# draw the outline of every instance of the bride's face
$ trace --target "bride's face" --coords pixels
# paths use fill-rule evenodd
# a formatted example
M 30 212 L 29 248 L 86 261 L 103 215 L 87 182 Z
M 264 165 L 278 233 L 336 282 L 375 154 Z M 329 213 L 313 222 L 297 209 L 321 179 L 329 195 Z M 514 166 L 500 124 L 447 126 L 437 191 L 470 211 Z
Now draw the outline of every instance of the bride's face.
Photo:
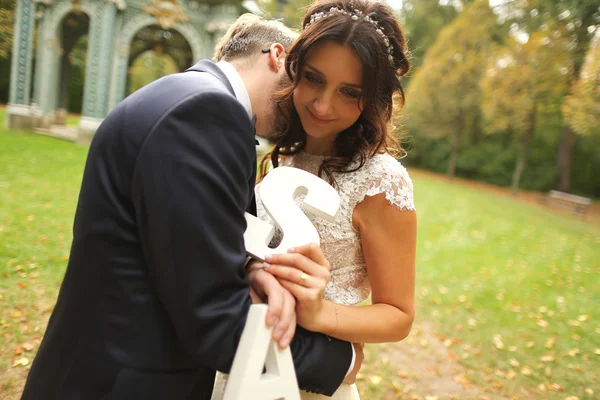
M 360 100 L 363 71 L 362 64 L 358 56 L 351 48 L 332 41 L 324 41 L 313 47 L 308 53 L 303 68 L 300 72 L 300 78 L 297 86 L 294 90 L 293 97 L 294 104 L 307 135 L 315 139 L 334 139 L 341 132 L 355 123 L 360 116 L 362 107 Z

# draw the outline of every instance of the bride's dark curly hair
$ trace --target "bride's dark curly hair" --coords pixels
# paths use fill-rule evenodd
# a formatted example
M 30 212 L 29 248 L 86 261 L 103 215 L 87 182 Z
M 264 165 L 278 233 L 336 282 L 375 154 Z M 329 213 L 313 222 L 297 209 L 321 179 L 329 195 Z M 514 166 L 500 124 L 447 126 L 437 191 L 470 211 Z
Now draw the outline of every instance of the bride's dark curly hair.
M 391 9 L 381 1 L 367 0 L 321 0 L 312 4 L 302 20 L 303 30 L 287 55 L 285 69 L 291 83 L 276 94 L 278 125 L 274 140 L 275 144 L 272 150 L 263 157 L 260 164 L 259 180 L 265 176 L 271 166 L 278 167 L 280 156 L 291 156 L 304 148 L 306 135 L 293 102 L 293 92 L 298 84 L 307 55 L 312 47 L 323 41 L 334 41 L 353 49 L 361 60 L 363 68 L 363 80 L 361 97 L 362 111 L 357 122 L 336 136 L 333 156 L 325 158 L 319 170 L 319 177 L 325 174 L 331 184 L 335 184 L 333 172 L 351 172 L 361 168 L 369 157 L 377 153 L 386 152 L 394 155 L 404 152 L 388 128 L 394 109 L 394 98 L 399 108 L 403 106 L 405 97 L 400 78 L 409 72 L 410 67 L 405 37 Z M 356 167 L 349 168 L 349 164 L 357 157 L 359 161 Z M 383 34 L 377 31 L 379 27 Z

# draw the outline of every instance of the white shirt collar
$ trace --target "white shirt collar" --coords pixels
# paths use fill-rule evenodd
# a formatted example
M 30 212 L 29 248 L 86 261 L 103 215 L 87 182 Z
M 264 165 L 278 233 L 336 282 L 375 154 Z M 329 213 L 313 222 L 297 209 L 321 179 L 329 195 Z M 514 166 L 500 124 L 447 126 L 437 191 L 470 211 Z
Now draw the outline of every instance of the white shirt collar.
M 247 112 L 250 119 L 252 119 L 253 114 L 252 112 L 252 108 L 248 92 L 243 81 L 241 77 L 233 65 L 226 61 L 222 60 L 216 63 L 216 64 L 226 76 L 230 83 L 233 89 L 235 95 L 238 101 L 240 102 Z

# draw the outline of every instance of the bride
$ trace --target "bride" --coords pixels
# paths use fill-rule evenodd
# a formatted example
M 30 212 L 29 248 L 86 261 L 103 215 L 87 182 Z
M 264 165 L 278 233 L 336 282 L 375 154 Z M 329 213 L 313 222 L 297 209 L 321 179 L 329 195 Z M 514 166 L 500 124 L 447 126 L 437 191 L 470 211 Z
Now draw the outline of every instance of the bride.
M 260 173 L 263 178 L 271 167 L 290 166 L 306 170 L 328 181 L 337 189 L 342 201 L 338 218 L 332 223 L 309 216 L 320 234 L 322 250 L 331 265 L 331 271 L 315 270 L 296 262 L 293 248 L 286 254 L 271 256 L 266 263 L 253 262 L 249 271 L 263 268 L 275 276 L 297 299 L 297 321 L 303 328 L 353 343 L 397 342 L 409 335 L 414 316 L 416 221 L 412 183 L 405 169 L 392 155 L 395 142 L 388 126 L 393 114 L 395 99 L 401 107 L 405 98 L 399 78 L 409 71 L 405 38 L 393 13 L 383 2 L 368 0 L 327 0 L 314 3 L 303 18 L 303 30 L 287 56 L 286 71 L 291 80 L 290 86 L 282 91 L 278 98 L 282 124 L 273 149 L 261 162 Z M 359 398 L 355 385 L 342 385 L 332 398 L 347 400 Z M 317 394 L 302 392 L 302 400 L 328 398 Z M 270 219 L 258 201 L 258 216 L 266 220 Z M 373 298 L 371 305 L 358 307 L 369 295 Z
M 412 183 L 405 169 L 393 155 L 397 144 L 388 126 L 392 118 L 395 100 L 400 107 L 404 101 L 404 93 L 399 79 L 409 71 L 405 38 L 393 13 L 383 2 L 370 0 L 321 0 L 313 4 L 303 18 L 303 29 L 286 58 L 286 72 L 292 82 L 278 94 L 279 122 L 273 150 L 263 158 L 260 168 L 260 179 L 272 168 L 290 166 L 310 172 L 328 181 L 339 192 L 341 204 L 337 219 L 333 222 L 317 219 L 307 214 L 320 234 L 322 251 L 329 261 L 332 270 L 313 264 L 304 264 L 296 254 L 311 251 L 309 245 L 269 257 L 265 263 L 254 261 L 248 266 L 247 277 L 251 282 L 256 273 L 265 270 L 275 276 L 297 299 L 296 314 L 298 324 L 306 329 L 352 343 L 397 342 L 409 335 L 414 316 L 416 232 L 417 228 Z M 359 400 L 359 395 L 355 385 L 342 384 L 333 396 L 333 400 Z M 225 375 L 218 373 L 213 400 L 221 397 L 227 380 Z M 323 395 L 301 391 L 302 400 L 330 399 Z M 258 217 L 272 223 L 257 197 Z M 356 307 L 371 295 L 371 305 Z M 303 208 L 302 197 L 296 201 Z

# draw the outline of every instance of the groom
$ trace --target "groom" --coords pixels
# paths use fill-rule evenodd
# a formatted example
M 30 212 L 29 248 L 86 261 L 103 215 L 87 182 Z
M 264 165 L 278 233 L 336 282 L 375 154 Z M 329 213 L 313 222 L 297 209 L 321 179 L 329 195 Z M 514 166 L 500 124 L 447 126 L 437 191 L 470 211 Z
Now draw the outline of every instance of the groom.
M 251 116 L 257 115 L 256 131 L 266 134 L 274 116 L 270 95 L 284 75 L 285 50 L 296 36 L 281 24 L 244 15 L 232 27 L 218 51 L 228 62 L 201 61 L 186 72 L 162 78 L 132 94 L 112 111 L 98 130 L 90 148 L 74 223 L 74 237 L 67 271 L 43 341 L 28 377 L 22 399 L 210 399 L 216 370 L 229 371 L 251 302 L 250 288 L 245 280 L 244 212 L 255 208 L 253 196 L 256 162 L 255 143 Z M 298 328 L 291 345 L 300 386 L 305 390 L 332 395 L 347 374 L 352 381 L 362 359 L 360 349 L 353 369 L 349 371 L 353 356 L 352 345 Z M 269 294 L 270 314 L 280 319 L 274 330 L 287 329 L 294 319 L 290 295 L 264 272 L 252 279 L 258 292 Z M 282 335 L 280 345 L 291 339 Z

